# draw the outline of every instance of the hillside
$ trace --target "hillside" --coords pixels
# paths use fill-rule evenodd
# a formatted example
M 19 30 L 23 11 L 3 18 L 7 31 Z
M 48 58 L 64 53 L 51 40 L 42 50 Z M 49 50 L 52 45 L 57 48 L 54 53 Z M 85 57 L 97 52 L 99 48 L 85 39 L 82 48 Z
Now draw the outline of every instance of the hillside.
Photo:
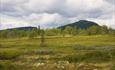
M 60 29 L 66 29 L 64 28 L 68 26 L 75 27 L 82 29 L 86 29 L 90 27 L 95 25 L 96 26 L 100 26 L 96 23 L 91 21 L 84 20 L 80 20 L 77 22 L 71 23 L 63 26 L 57 27 Z
M 16 29 L 17 30 L 22 30 L 29 31 L 27 30 L 37 29 L 37 27 L 33 27 L 30 26 L 26 27 L 20 27 L 14 28 L 4 29 L 7 30 L 12 30 Z M 0 31 L 2 31 L 1 29 Z

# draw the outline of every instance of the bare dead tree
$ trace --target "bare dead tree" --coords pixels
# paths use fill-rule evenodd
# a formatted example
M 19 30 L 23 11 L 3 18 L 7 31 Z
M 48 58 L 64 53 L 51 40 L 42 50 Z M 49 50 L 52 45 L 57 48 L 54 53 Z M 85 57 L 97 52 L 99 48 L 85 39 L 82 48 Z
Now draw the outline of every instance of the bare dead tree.
M 44 47 L 45 45 L 45 36 L 44 38 L 45 34 L 45 32 L 42 28 L 41 30 L 39 25 L 38 27 L 40 30 L 40 47 Z
M 40 26 L 38 26 L 38 30 L 40 30 Z
M 45 34 L 44 30 L 41 30 L 41 45 L 39 46 L 44 47 L 45 46 L 45 42 L 44 44 L 45 40 L 44 35 Z

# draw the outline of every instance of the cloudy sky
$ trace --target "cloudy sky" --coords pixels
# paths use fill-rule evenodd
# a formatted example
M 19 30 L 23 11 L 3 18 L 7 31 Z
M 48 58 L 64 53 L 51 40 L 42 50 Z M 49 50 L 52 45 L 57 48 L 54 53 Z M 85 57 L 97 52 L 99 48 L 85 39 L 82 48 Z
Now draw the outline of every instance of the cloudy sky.
M 29 26 L 37 26 L 39 25 L 43 28 L 49 28 L 58 26 L 63 25 L 70 23 L 75 22 L 79 20 L 88 20 L 96 22 L 100 25 L 107 25 L 109 27 L 115 28 L 115 0 L 0 0 L 0 29 L 12 28 L 16 27 Z

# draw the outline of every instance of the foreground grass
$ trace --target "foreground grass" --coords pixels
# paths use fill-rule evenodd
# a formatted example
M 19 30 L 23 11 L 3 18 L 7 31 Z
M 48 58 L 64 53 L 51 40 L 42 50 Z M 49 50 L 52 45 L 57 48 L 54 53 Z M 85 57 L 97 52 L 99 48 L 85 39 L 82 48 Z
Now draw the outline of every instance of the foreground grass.
M 3 70 L 6 68 L 7 68 L 6 70 L 13 70 L 9 68 L 14 68 L 14 70 L 52 70 L 64 70 L 62 69 L 69 70 L 87 70 L 88 67 L 89 69 L 90 70 L 96 69 L 99 70 L 108 70 L 115 69 L 114 64 L 115 60 L 115 38 L 114 36 L 104 35 L 98 35 L 94 36 L 84 36 L 66 37 L 46 37 L 45 41 L 45 45 L 44 47 L 40 47 L 40 38 L 36 38 L 30 39 L 26 38 L 20 39 L 0 39 L 0 68 Z

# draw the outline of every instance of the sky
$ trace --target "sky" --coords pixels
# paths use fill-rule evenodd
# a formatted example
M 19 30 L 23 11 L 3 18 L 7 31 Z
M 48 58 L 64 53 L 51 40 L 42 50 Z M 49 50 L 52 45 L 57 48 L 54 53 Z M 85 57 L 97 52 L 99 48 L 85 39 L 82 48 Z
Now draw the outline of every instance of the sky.
M 0 29 L 14 28 L 16 27 L 33 26 L 37 27 L 39 25 L 43 28 L 49 28 L 56 27 L 79 21 L 80 20 L 86 20 L 93 21 L 99 24 L 100 25 L 107 25 L 107 26 L 115 29 L 115 0 L 0 0 Z

